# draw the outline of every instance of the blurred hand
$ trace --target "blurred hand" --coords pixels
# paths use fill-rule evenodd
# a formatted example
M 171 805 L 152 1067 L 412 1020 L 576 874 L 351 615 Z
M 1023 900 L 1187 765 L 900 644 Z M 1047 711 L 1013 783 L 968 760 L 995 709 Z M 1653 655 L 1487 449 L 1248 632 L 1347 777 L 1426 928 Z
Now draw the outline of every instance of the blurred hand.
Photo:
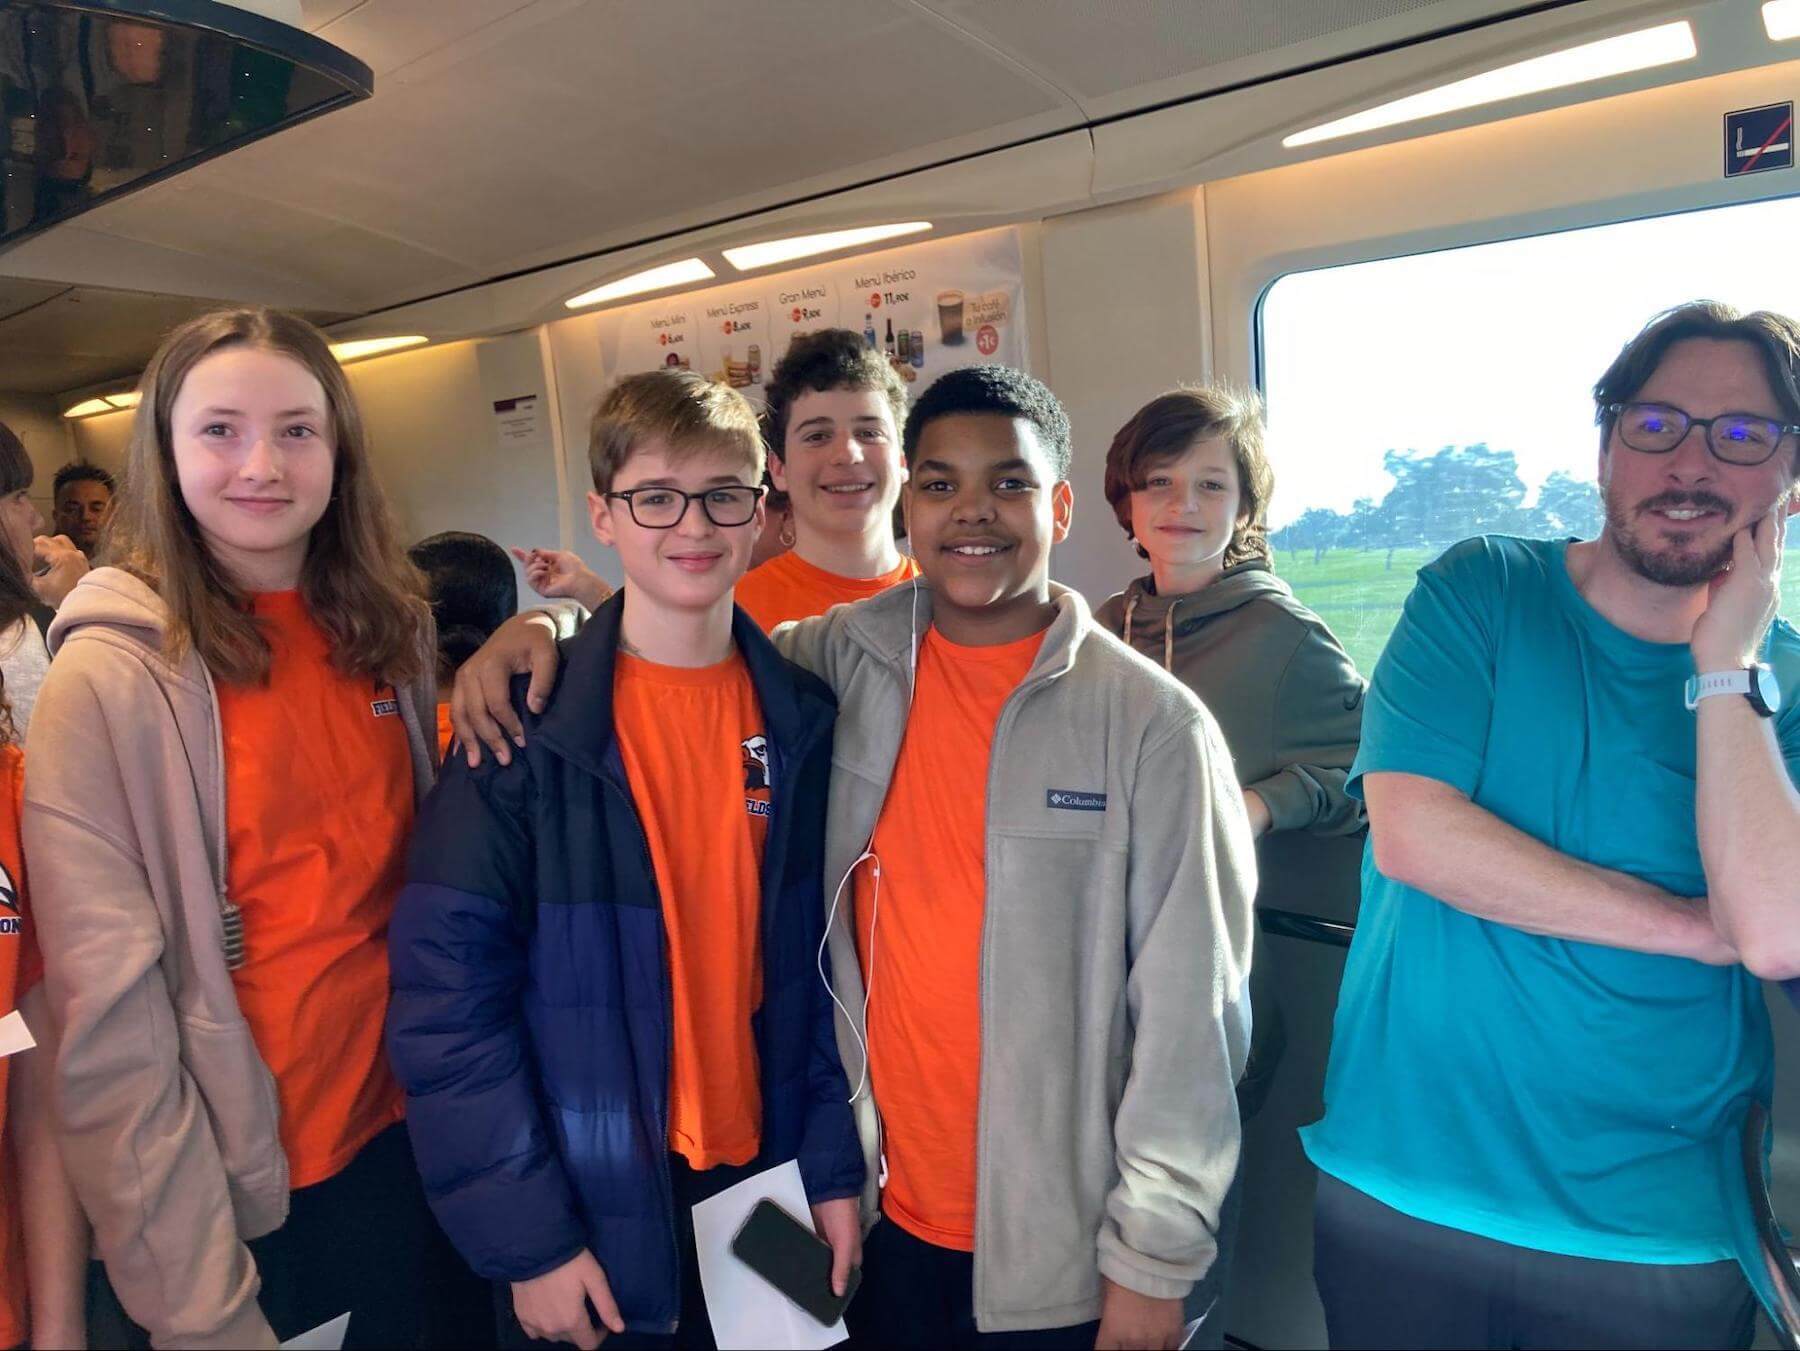
M 1182 1299 L 1157 1299 L 1140 1294 L 1102 1276 L 1102 1308 L 1100 1326 L 1095 1344 L 1098 1351 L 1177 1351 L 1184 1328 Z
M 1247 815 L 1253 837 L 1260 838 L 1272 828 L 1272 816 L 1265 799 L 1254 790 L 1244 789 L 1243 796 Z
M 596 1351 L 609 1332 L 622 1333 L 626 1329 L 601 1266 L 588 1250 L 584 1250 L 564 1265 L 535 1279 L 511 1283 L 514 1311 L 523 1331 L 531 1338 L 558 1343 L 571 1343 L 585 1351 Z M 590 1301 L 605 1327 L 597 1330 L 587 1309 Z
M 861 1264 L 862 1250 L 862 1234 L 858 1198 L 854 1196 L 814 1204 L 811 1208 L 817 1232 L 830 1245 L 833 1255 L 831 1286 L 834 1294 L 842 1296 L 845 1292 L 850 1271 Z
M 67 535 L 58 535 L 53 537 L 39 536 L 34 539 L 34 570 L 37 574 L 32 579 L 33 588 L 41 602 L 56 609 L 90 568 L 87 558 Z
M 484 744 L 502 766 L 510 763 L 511 745 L 524 746 L 523 726 L 511 704 L 510 685 L 513 675 L 530 673 L 527 703 L 532 712 L 542 712 L 554 683 L 560 660 L 552 630 L 543 620 L 526 613 L 509 618 L 457 672 L 450 703 L 455 738 L 463 747 L 470 769 L 479 765 Z
M 553 599 L 575 599 L 591 612 L 613 595 L 612 588 L 586 565 L 573 550 L 523 549 L 515 547 L 510 551 L 523 567 L 528 585 L 539 595 Z

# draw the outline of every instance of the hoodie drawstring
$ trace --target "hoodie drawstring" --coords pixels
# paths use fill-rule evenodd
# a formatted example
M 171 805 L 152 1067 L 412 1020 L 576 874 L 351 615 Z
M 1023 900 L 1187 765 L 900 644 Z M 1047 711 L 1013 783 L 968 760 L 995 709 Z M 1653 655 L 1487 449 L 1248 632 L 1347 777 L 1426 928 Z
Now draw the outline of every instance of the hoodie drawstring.
M 1179 601 L 1172 601 L 1165 615 L 1163 663 L 1166 670 L 1173 674 L 1174 639 L 1173 620 Z M 1125 605 L 1121 636 L 1128 644 L 1132 642 L 1133 618 L 1140 597 L 1136 589 L 1129 591 Z

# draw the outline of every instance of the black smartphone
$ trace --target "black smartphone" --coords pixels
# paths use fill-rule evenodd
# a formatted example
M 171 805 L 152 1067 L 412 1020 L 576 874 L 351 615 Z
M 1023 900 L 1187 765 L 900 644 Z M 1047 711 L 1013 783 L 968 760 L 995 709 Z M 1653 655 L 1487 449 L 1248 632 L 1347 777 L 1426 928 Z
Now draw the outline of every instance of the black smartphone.
M 831 1287 L 832 1252 L 828 1244 L 803 1223 L 773 1201 L 763 1198 L 753 1209 L 730 1243 L 734 1255 L 802 1310 L 826 1327 L 838 1321 L 860 1283 L 860 1268 L 850 1270 L 844 1296 L 834 1294 Z

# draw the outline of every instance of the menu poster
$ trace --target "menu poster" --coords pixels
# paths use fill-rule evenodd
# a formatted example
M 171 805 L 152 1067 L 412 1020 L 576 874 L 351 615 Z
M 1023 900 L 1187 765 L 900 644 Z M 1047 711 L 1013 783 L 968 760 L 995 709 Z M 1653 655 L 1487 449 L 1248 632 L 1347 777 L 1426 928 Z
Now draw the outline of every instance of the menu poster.
M 1004 229 L 884 251 L 820 267 L 802 268 L 623 307 L 600 315 L 598 344 L 606 384 L 626 375 L 663 367 L 693 370 L 735 387 L 760 406 L 770 372 L 795 336 L 826 328 L 849 328 L 889 359 L 915 396 L 945 371 L 986 362 L 1027 365 L 1021 254 L 1017 230 Z

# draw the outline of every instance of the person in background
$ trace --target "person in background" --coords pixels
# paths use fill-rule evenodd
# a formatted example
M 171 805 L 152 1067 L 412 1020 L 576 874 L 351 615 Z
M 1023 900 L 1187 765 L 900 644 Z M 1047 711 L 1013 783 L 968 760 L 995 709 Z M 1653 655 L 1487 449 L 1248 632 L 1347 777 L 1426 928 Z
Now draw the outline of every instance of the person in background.
M 611 1334 L 657 1336 L 659 1345 L 711 1346 L 690 1210 L 696 1204 L 774 1165 L 795 1159 L 841 1294 L 860 1253 L 857 1201 L 865 1175 L 820 964 L 825 915 L 819 884 L 836 707 L 821 682 L 784 661 L 732 599 L 759 526 L 763 448 L 751 407 L 731 387 L 668 369 L 625 378 L 601 401 L 591 425 L 589 514 L 597 539 L 618 551 L 629 583 L 567 646 L 563 680 L 510 764 L 469 768 L 453 759 L 422 814 L 392 932 L 394 996 L 387 1037 L 433 1207 L 479 1274 L 492 1280 L 502 1346 L 568 1341 L 589 1349 Z
M 1081 596 L 1049 580 L 1050 551 L 1072 520 L 1070 423 L 1049 389 L 1020 370 L 985 364 L 947 373 L 920 398 L 905 426 L 908 522 L 923 574 L 909 584 L 776 630 L 775 646 L 828 682 L 841 702 L 824 877 L 838 880 L 828 923 L 844 1058 L 857 1066 L 869 1179 L 867 1277 L 848 1314 L 851 1337 L 864 1346 L 1176 1348 L 1182 1339 L 1183 1301 L 1215 1260 L 1221 1207 L 1237 1161 L 1240 1125 L 1232 1092 L 1249 1041 L 1247 987 L 1256 865 L 1242 801 L 1218 727 L 1188 689 L 1131 655 L 1095 625 Z M 537 710 L 559 663 L 545 624 L 521 615 L 462 669 L 454 708 L 463 743 L 504 763 L 533 746 L 515 700 Z
M 738 589 L 738 602 L 766 631 L 783 622 L 821 614 L 835 605 L 869 598 L 918 574 L 917 564 L 896 547 L 894 513 L 907 474 L 899 440 L 907 409 L 906 385 L 889 361 L 850 330 L 826 329 L 796 339 L 770 374 L 765 418 L 771 484 L 788 499 L 790 548 L 751 571 Z
M 539 595 L 549 599 L 574 600 L 592 614 L 614 594 L 611 586 L 589 568 L 574 551 L 537 548 L 526 549 L 515 547 L 510 551 L 523 568 L 528 585 Z
M 1272 831 L 1304 831 L 1322 835 L 1353 834 L 1365 825 L 1362 804 L 1344 789 L 1359 739 L 1364 681 L 1329 629 L 1273 571 L 1265 524 L 1275 480 L 1264 444 L 1260 402 L 1255 395 L 1221 388 L 1190 388 L 1167 393 L 1144 406 L 1118 431 L 1107 454 L 1104 491 L 1117 520 L 1151 571 L 1102 603 L 1094 618 L 1192 688 L 1218 720 L 1233 755 L 1253 831 L 1260 837 Z
M 1755 1298 L 1737 1262 L 1732 1212 L 1745 1103 L 1771 1101 L 1774 1054 L 1760 978 L 1800 975 L 1800 636 L 1776 615 L 1782 543 L 1800 466 L 1800 324 L 1785 316 L 1696 301 L 1659 315 L 1626 345 L 1595 386 L 1604 526 L 1593 541 L 1472 538 L 1423 568 L 1374 674 L 1349 791 L 1366 799 L 1370 828 L 1360 917 L 1340 989 L 1322 1119 L 1302 1133 L 1318 1173 L 1314 1269 L 1333 1347 L 1749 1347 Z
M 415 808 L 435 777 L 431 719 L 435 651 L 420 580 L 402 552 L 370 465 L 358 408 L 322 333 L 289 314 L 246 308 L 206 314 L 175 329 L 148 366 L 129 448 L 128 486 L 111 527 L 112 565 L 86 575 L 51 625 L 52 662 L 29 730 L 23 820 L 53 1034 L 60 1145 L 105 1265 L 92 1290 L 96 1342 L 265 1349 L 349 1310 L 348 1346 L 418 1345 L 440 1297 L 435 1262 L 453 1260 L 430 1218 L 401 1122 L 404 1104 L 380 1044 L 388 997 L 386 934 Z
M 91 562 L 101 541 L 105 525 L 110 515 L 116 490 L 114 477 L 102 467 L 84 462 L 72 462 L 61 467 L 54 477 L 53 519 L 56 530 L 72 541 Z
M 1275 480 L 1265 445 L 1260 403 L 1255 395 L 1217 386 L 1173 390 L 1147 403 L 1120 428 L 1107 453 L 1103 491 L 1122 529 L 1151 570 L 1097 608 L 1095 620 L 1192 688 L 1217 720 L 1231 755 L 1255 835 L 1295 831 L 1315 837 L 1353 836 L 1365 826 L 1362 805 L 1344 787 L 1359 742 L 1364 680 L 1325 624 L 1274 574 L 1265 526 Z M 1262 851 L 1258 896 L 1263 904 L 1316 912 L 1321 889 L 1355 897 L 1354 852 L 1314 848 Z M 1286 1039 L 1268 959 L 1261 952 L 1252 972 L 1253 1040 L 1237 1099 L 1244 1117 L 1252 1117 L 1266 1097 Z M 1210 1314 L 1203 1344 L 1219 1345 L 1239 1193 L 1235 1183 L 1221 1228 L 1220 1257 L 1189 1303 L 1190 1315 Z
M 29 579 L 34 598 L 26 613 L 0 629 L 0 677 L 4 678 L 13 723 L 21 739 L 28 729 L 39 688 L 49 667 L 50 655 L 45 639 L 48 626 L 57 608 L 88 569 L 87 559 L 69 537 L 39 535 L 45 521 L 29 495 L 36 473 L 25 446 L 11 429 L 0 422 L 0 547 Z
M 409 550 L 409 559 L 424 577 L 437 635 L 437 688 L 447 691 L 453 682 L 456 669 L 483 644 L 502 623 L 517 612 L 518 604 L 513 568 L 505 550 L 489 538 L 471 532 L 447 531 L 423 539 Z M 452 735 L 446 699 L 436 706 L 439 759 L 447 753 Z
M 917 574 L 917 564 L 896 546 L 898 500 L 906 474 L 898 444 L 907 406 L 906 386 L 889 361 L 850 330 L 827 329 L 797 337 L 773 370 L 765 393 L 769 404 L 762 417 L 772 506 L 749 572 L 737 587 L 737 601 L 766 632 L 783 622 L 824 613 L 834 605 L 868 598 Z M 540 587 L 527 566 L 532 586 L 543 596 L 578 596 L 607 586 L 573 555 L 530 551 L 545 558 L 541 574 L 555 589 Z
M 91 1235 L 64 1168 L 57 1145 L 51 1099 L 54 1040 L 45 1007 L 19 827 L 24 762 L 19 725 L 13 719 L 4 680 L 0 678 L 0 1016 L 17 1011 L 38 1045 L 0 1060 L 0 1348 L 29 1344 L 44 1348 L 85 1345 L 84 1280 Z M 0 632 L 26 621 L 38 603 L 14 549 L 0 549 Z

